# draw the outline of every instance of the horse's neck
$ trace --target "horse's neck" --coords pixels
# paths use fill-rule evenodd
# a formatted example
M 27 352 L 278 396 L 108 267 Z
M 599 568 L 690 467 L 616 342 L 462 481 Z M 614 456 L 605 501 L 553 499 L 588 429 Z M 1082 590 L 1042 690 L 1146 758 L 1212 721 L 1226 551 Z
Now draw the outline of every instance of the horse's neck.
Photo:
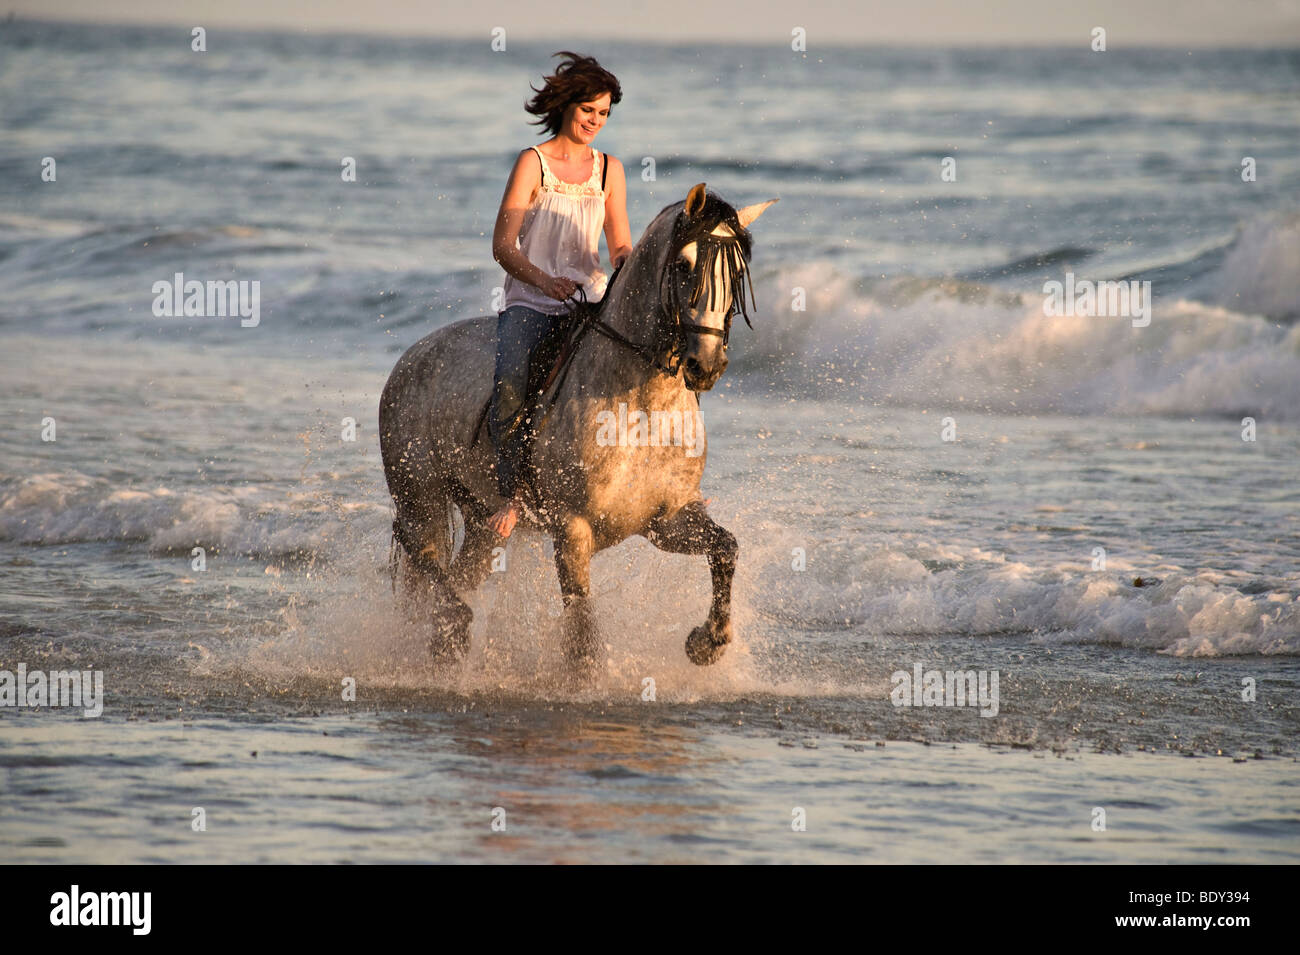
M 663 374 L 640 354 L 596 331 L 589 330 L 575 358 L 573 373 L 566 379 L 565 390 L 572 390 L 581 386 L 589 393 L 619 394 L 648 388 L 654 393 L 666 396 L 684 387 L 679 376 L 672 378 Z M 635 252 L 620 274 L 616 296 L 610 299 L 601 315 L 601 320 L 630 341 L 641 346 L 647 353 L 657 352 L 660 343 L 657 339 L 660 267 L 653 261 L 641 268 Z M 653 254 L 652 249 L 636 250 Z M 613 288 L 606 294 L 614 295 Z

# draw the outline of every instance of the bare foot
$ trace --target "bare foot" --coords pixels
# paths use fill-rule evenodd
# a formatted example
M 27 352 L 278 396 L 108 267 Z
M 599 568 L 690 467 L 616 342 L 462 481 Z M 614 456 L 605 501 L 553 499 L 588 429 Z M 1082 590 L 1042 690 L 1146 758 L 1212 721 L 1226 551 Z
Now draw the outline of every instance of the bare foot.
M 516 498 L 495 513 L 489 521 L 489 526 L 503 538 L 508 538 L 512 532 L 519 517 L 521 504 Z

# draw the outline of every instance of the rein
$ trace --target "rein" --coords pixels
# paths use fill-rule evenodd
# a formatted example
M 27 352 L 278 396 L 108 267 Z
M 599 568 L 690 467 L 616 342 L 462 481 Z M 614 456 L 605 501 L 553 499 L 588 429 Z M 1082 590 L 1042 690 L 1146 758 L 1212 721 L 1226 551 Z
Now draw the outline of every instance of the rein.
M 596 305 L 587 302 L 585 290 L 581 285 L 577 290 L 578 300 L 570 314 L 574 322 L 559 363 L 542 388 L 543 395 L 555 384 L 548 403 L 553 406 L 581 340 L 589 328 L 627 349 L 664 374 L 677 376 L 684 354 L 687 334 L 722 337 L 724 350 L 728 345 L 732 319 L 738 311 L 752 330 L 745 303 L 744 283 L 749 280 L 750 298 L 753 292 L 741 240 L 736 237 L 715 236 L 709 231 L 683 236 L 679 227 L 673 231 L 682 244 L 673 243 L 675 248 L 681 248 L 690 241 L 696 241 L 698 250 L 692 274 L 694 279 L 690 303 L 694 307 L 700 300 L 706 284 L 709 288 L 709 307 L 713 306 L 721 290 L 711 281 L 716 257 L 721 253 L 728 286 L 732 291 L 734 305 L 726 317 L 723 330 L 683 320 L 678 283 L 672 283 L 668 297 L 663 294 L 665 278 L 672 274 L 672 266 L 661 275 L 659 304 L 656 310 L 656 340 L 662 338 L 662 328 L 671 325 L 672 342 L 669 348 L 648 346 L 633 341 L 599 318 L 608 300 L 608 294 Z M 612 274 L 606 288 L 611 290 L 626 260 Z M 667 362 L 660 361 L 660 354 L 667 351 Z
M 587 329 L 591 329 L 628 349 L 665 374 L 676 374 L 680 364 L 672 361 L 680 350 L 675 346 L 671 352 L 669 365 L 661 362 L 655 349 L 632 341 L 600 318 L 605 303 L 604 299 L 594 306 L 586 301 L 585 289 L 580 285 L 576 291 L 579 298 L 573 310 L 576 334 L 571 341 L 572 347 L 566 355 L 566 362 L 576 350 L 576 346 Z M 621 263 L 613 272 L 607 287 L 612 288 L 614 281 L 625 263 Z M 662 302 L 660 306 L 661 320 L 663 308 Z

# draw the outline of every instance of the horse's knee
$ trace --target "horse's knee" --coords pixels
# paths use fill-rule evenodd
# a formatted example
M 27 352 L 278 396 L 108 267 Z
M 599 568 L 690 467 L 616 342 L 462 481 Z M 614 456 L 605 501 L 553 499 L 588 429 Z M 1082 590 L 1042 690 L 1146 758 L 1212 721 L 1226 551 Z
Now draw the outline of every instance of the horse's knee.
M 430 564 L 437 565 L 436 547 L 421 541 L 415 533 L 399 518 L 393 522 L 393 537 L 396 551 L 404 558 L 406 569 L 405 577 L 409 581 L 412 574 L 427 576 L 430 572 Z M 395 559 L 392 563 L 393 570 L 397 569 Z M 429 552 L 431 548 L 435 551 L 431 556 Z
M 715 540 L 713 544 L 712 551 L 720 560 L 733 564 L 737 561 L 739 552 L 738 541 L 734 534 L 725 528 L 718 526 Z
M 465 544 L 450 566 L 448 576 L 449 582 L 454 589 L 465 591 L 477 590 L 493 568 L 494 550 L 502 544 L 502 539 L 485 524 L 486 518 L 467 522 Z
M 453 663 L 461 659 L 468 653 L 470 646 L 470 628 L 474 617 L 470 608 L 453 596 L 434 618 L 433 632 L 429 640 L 429 649 L 436 665 L 443 665 Z
M 447 606 L 444 611 L 443 623 L 449 628 L 459 631 L 468 631 L 473 621 L 473 613 L 470 607 L 458 599 L 453 599 Z

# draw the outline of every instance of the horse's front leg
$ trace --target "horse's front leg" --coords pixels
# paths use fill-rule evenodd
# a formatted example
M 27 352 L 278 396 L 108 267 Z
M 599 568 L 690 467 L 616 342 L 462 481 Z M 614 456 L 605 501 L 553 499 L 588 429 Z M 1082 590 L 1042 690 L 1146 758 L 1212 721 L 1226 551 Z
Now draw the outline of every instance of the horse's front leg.
M 564 651 L 569 663 L 576 670 L 589 672 L 595 669 L 601 659 L 601 647 L 598 628 L 593 618 L 590 605 L 590 563 L 594 546 L 594 535 L 589 522 L 580 516 L 569 516 L 555 536 L 555 559 L 565 610 L 563 624 Z
M 700 500 L 687 505 L 668 518 L 655 522 L 645 535 L 656 546 L 668 552 L 688 554 L 707 553 L 712 579 L 712 604 L 706 624 L 691 631 L 686 641 L 686 653 L 693 663 L 702 666 L 714 663 L 721 657 L 732 638 L 730 618 L 732 584 L 738 552 L 737 540 L 733 534 L 713 521 L 707 514 Z

